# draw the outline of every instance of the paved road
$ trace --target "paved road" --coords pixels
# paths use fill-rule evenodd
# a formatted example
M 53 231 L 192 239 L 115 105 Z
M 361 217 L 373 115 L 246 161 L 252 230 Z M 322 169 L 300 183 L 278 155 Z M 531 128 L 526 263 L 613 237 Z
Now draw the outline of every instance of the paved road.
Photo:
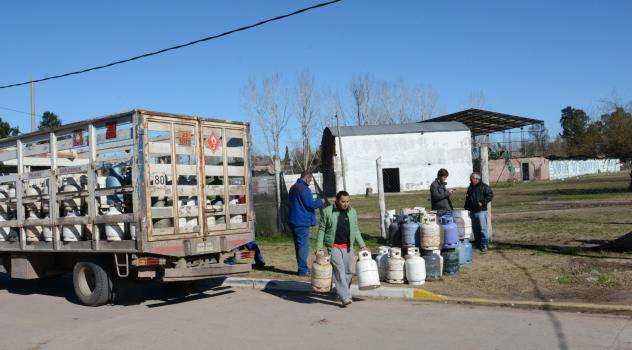
M 40 281 L 10 281 L 0 277 L 0 349 L 201 349 L 421 349 L 632 349 L 632 318 L 621 317 L 434 304 L 395 300 L 359 300 L 344 310 L 328 299 L 297 294 L 214 287 L 208 283 L 198 285 L 194 293 L 184 297 L 166 293 L 155 285 L 137 286 L 122 299 L 122 305 L 91 308 L 77 305 L 72 293 L 71 280 L 66 277 L 60 279 Z

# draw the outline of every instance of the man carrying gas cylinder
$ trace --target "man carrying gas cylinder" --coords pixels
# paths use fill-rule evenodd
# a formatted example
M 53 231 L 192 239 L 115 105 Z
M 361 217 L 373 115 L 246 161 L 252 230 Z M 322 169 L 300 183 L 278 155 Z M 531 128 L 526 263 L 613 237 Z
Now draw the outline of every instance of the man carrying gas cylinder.
M 323 245 L 328 249 L 331 259 L 336 292 L 338 297 L 342 301 L 342 306 L 346 306 L 352 303 L 350 288 L 352 278 L 351 265 L 354 258 L 354 243 L 358 244 L 362 250 L 367 250 L 365 243 L 362 238 L 359 228 L 356 211 L 350 205 L 350 195 L 345 191 L 337 192 L 335 204 L 324 209 L 320 220 L 316 246 L 316 255 L 323 255 Z

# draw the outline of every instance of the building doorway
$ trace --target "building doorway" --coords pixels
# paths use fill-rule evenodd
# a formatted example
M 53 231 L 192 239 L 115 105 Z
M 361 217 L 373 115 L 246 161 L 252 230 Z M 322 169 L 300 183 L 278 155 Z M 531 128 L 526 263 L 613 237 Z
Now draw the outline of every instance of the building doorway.
M 385 193 L 395 193 L 400 192 L 400 185 L 399 168 L 382 168 L 383 174 L 383 187 Z
M 528 181 L 530 180 L 529 167 L 529 163 L 522 163 L 522 180 L 524 181 Z

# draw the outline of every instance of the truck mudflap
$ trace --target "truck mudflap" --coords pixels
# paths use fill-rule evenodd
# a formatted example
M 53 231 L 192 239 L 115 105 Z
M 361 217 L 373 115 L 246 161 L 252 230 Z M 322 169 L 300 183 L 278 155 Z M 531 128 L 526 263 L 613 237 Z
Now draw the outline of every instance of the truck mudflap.
M 163 281 L 182 281 L 199 279 L 203 279 L 215 276 L 229 275 L 241 273 L 246 273 L 251 271 L 251 263 L 238 263 L 233 265 L 223 264 L 217 264 L 217 266 L 209 266 L 185 268 L 168 268 L 164 270 L 164 275 L 162 278 Z

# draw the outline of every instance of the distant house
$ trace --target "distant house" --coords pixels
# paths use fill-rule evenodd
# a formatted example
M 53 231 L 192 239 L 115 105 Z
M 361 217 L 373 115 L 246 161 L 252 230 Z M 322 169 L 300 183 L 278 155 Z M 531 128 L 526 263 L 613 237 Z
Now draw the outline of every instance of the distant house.
M 340 141 L 342 144 L 347 190 L 350 194 L 364 194 L 368 187 L 377 192 L 376 158 L 382 156 L 384 191 L 389 192 L 398 192 L 422 190 L 428 189 L 440 168 L 447 168 L 450 174 L 448 181 L 450 187 L 466 187 L 469 182 L 469 175 L 472 170 L 471 135 L 469 128 L 460 122 L 451 121 L 447 122 L 427 122 L 392 125 L 348 126 L 340 127 L 340 135 L 335 127 L 324 128 L 321 144 L 322 156 L 323 190 L 328 195 L 333 195 L 339 190 L 343 189 L 342 170 L 342 161 L 340 155 Z

